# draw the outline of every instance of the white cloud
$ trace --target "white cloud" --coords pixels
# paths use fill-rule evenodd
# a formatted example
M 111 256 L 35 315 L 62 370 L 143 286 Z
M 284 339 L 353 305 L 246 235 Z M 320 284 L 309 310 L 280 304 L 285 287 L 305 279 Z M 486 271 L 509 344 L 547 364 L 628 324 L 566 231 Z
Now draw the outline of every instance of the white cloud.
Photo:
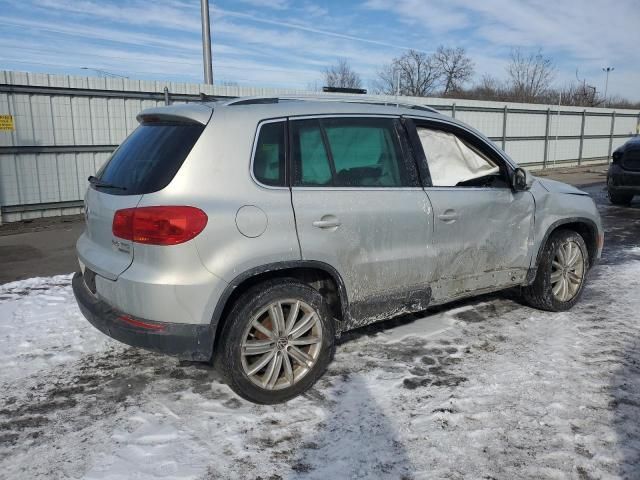
M 302 12 L 307 16 L 311 17 L 316 21 L 318 17 L 325 17 L 329 14 L 329 10 L 326 8 L 316 4 L 307 2 L 302 6 Z
M 231 79 L 253 79 L 253 83 L 282 81 L 282 85 L 320 80 L 322 68 L 340 57 L 346 57 L 367 83 L 381 66 L 403 50 L 413 47 L 429 53 L 439 44 L 466 47 L 475 61 L 479 78 L 484 72 L 504 78 L 504 68 L 511 45 L 534 49 L 541 48 L 559 63 L 558 82 L 565 83 L 574 78 L 575 67 L 592 83 L 600 82 L 600 66 L 615 65 L 616 70 L 610 81 L 610 91 L 636 99 L 640 98 L 637 80 L 640 70 L 640 57 L 636 0 L 620 0 L 613 6 L 603 0 L 565 0 L 550 7 L 546 0 L 484 0 L 480 3 L 461 0 L 367 0 L 344 9 L 328 8 L 327 4 L 310 0 L 295 2 L 288 0 L 238 0 L 232 9 L 220 7 L 218 2 L 211 4 L 214 64 Z M 5 49 L 17 62 L 20 58 L 20 28 L 40 39 L 41 48 L 57 47 L 58 39 L 78 38 L 93 44 L 96 61 L 118 67 L 116 55 L 123 63 L 118 69 L 156 70 L 160 57 L 176 62 L 185 60 L 194 66 L 193 75 L 200 76 L 200 2 L 189 0 L 132 0 L 118 4 L 96 0 L 1 0 L 14 9 L 0 19 L 3 45 L 15 39 L 18 43 L 11 49 Z M 77 64 L 88 51 L 72 47 L 60 63 Z M 132 56 L 154 60 L 146 63 L 134 61 Z M 127 57 L 124 45 L 134 52 Z M 14 39 L 4 31 L 13 31 Z
M 390 12 L 406 23 L 432 37 L 436 35 L 441 39 L 438 43 L 455 42 L 467 47 L 470 51 L 483 49 L 497 60 L 505 59 L 510 47 L 515 46 L 531 49 L 543 48 L 545 53 L 561 64 L 558 81 L 569 80 L 568 72 L 580 67 L 582 73 L 596 72 L 600 66 L 613 64 L 624 67 L 633 72 L 640 72 L 640 34 L 637 26 L 640 13 L 637 0 L 619 0 L 615 2 L 603 0 L 567 0 L 551 4 L 545 0 L 485 0 L 474 2 L 459 0 L 436 1 L 432 0 L 367 0 L 362 6 L 373 10 Z M 636 99 L 640 98 L 639 86 L 621 77 L 618 86 L 620 93 Z
M 239 2 L 257 7 L 266 7 L 271 9 L 280 10 L 286 10 L 289 6 L 289 0 L 238 0 Z

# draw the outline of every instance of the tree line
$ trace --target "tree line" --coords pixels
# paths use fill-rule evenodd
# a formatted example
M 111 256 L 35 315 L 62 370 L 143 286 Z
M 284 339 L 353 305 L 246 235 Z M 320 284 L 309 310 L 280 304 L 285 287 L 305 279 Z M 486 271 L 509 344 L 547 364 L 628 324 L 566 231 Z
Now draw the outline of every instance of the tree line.
M 530 103 L 557 104 L 591 107 L 605 106 L 619 108 L 640 108 L 640 102 L 632 102 L 617 96 L 604 97 L 596 88 L 585 81 L 572 82 L 560 88 L 553 86 L 557 70 L 552 60 L 541 52 L 527 53 L 519 48 L 512 49 L 506 69 L 505 81 L 490 75 L 485 75 L 475 82 L 475 64 L 463 47 L 454 48 L 439 46 L 432 54 L 410 49 L 381 67 L 370 84 L 370 91 L 379 94 L 423 97 L 428 96 L 449 97 L 465 99 Z M 345 58 L 339 58 L 337 63 L 326 68 L 323 72 L 325 87 L 362 88 L 362 79 Z

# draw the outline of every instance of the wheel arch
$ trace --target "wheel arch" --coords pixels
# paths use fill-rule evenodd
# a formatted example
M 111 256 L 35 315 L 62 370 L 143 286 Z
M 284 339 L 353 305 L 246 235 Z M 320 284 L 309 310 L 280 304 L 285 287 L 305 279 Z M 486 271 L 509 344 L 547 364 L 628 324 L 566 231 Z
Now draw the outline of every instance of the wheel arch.
M 579 217 L 572 217 L 555 221 L 548 227 L 540 243 L 539 243 L 534 265 L 532 270 L 533 274 L 530 279 L 532 282 L 535 277 L 535 273 L 539 265 L 544 248 L 553 233 L 561 229 L 572 230 L 580 234 L 583 238 L 587 247 L 589 256 L 589 266 L 592 267 L 597 262 L 598 250 L 598 228 L 595 222 L 589 218 Z
M 215 351 L 223 327 L 228 313 L 237 299 L 251 287 L 264 281 L 276 278 L 295 278 L 317 289 L 328 301 L 332 314 L 340 323 L 350 318 L 348 299 L 345 285 L 339 272 L 329 264 L 323 262 L 310 260 L 294 260 L 267 264 L 252 268 L 235 277 L 226 288 L 217 303 L 211 321 L 211 326 Z

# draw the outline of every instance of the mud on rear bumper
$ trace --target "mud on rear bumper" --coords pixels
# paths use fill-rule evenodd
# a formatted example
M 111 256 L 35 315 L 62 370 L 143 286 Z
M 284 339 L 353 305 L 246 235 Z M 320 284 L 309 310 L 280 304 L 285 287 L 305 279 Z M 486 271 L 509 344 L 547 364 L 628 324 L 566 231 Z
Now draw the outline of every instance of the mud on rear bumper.
M 212 353 L 214 335 L 209 325 L 201 325 L 174 323 L 165 323 L 153 322 L 142 319 L 135 319 L 113 308 L 107 303 L 94 296 L 86 285 L 81 273 L 77 272 L 74 276 L 72 282 L 73 291 L 80 309 L 83 314 L 92 325 L 105 334 L 125 344 L 160 353 L 176 356 L 182 359 L 197 361 L 209 361 Z M 142 328 L 135 323 L 154 326 L 157 328 Z M 123 320 L 123 315 L 128 320 Z

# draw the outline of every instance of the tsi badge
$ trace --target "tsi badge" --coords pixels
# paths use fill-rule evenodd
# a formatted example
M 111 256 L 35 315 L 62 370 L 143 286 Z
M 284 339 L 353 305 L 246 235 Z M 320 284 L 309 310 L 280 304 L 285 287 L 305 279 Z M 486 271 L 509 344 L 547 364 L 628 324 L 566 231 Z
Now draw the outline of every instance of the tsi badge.
M 116 250 L 126 253 L 130 253 L 130 244 L 129 244 L 125 242 L 114 239 L 112 239 L 112 247 Z

